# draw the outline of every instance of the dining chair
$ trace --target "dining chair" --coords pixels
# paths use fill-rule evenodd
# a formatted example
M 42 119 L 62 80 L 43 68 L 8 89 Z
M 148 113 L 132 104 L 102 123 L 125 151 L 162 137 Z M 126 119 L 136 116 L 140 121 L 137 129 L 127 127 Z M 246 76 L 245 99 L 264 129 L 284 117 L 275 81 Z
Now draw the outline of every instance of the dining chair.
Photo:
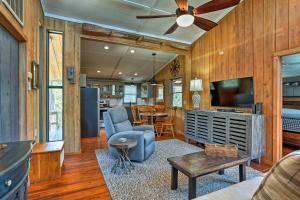
M 133 118 L 133 126 L 139 126 L 143 124 L 139 117 L 138 118 L 137 111 L 137 107 L 135 106 L 131 106 L 131 110 Z
M 157 112 L 163 112 L 161 113 L 166 112 L 166 106 L 161 104 L 158 104 L 154 105 L 154 110 Z M 165 121 L 164 117 L 159 117 L 161 118 L 156 118 L 156 122 L 164 122 Z
M 166 133 L 171 133 L 173 136 L 174 139 L 175 135 L 174 128 L 176 116 L 176 108 L 173 107 L 169 109 L 170 114 L 168 118 L 163 122 L 161 123 L 161 127 L 162 126 L 160 135 Z

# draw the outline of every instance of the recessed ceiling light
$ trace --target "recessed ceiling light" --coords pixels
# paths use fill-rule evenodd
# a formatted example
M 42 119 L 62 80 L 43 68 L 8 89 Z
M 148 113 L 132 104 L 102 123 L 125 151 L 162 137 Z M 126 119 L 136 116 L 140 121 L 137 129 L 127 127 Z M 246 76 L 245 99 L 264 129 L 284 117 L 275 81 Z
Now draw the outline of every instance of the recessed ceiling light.
M 138 73 L 134 73 L 134 76 L 138 76 Z
M 136 50 L 132 49 L 131 48 L 130 53 L 134 54 L 132 53 L 135 53 L 135 51 Z
M 110 49 L 109 48 L 109 46 L 105 45 L 104 48 L 106 50 Z
M 119 75 L 122 75 L 122 72 L 118 72 Z
M 97 73 L 101 73 L 101 71 L 99 70 L 97 70 Z

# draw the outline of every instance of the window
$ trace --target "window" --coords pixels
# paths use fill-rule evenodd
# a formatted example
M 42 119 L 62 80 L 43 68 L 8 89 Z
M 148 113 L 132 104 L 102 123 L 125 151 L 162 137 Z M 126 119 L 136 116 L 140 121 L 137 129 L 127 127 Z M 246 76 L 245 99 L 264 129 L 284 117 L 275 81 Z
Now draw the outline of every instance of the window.
M 20 24 L 24 25 L 24 4 L 23 0 L 3 0 L 3 2 L 9 10 L 14 16 Z M 1 4 L 1 0 L 0 0 L 0 4 Z
M 182 80 L 181 78 L 179 79 L 175 79 L 171 81 L 171 96 L 172 102 L 171 100 L 172 105 L 170 106 L 177 107 L 182 107 Z
M 157 85 L 157 91 L 156 102 L 163 102 L 164 100 L 164 87 L 161 83 L 161 85 Z
M 124 103 L 136 103 L 137 101 L 137 86 L 135 85 L 125 85 L 124 90 Z
M 47 35 L 47 141 L 56 141 L 63 140 L 63 80 L 63 33 L 57 32 L 49 31 Z

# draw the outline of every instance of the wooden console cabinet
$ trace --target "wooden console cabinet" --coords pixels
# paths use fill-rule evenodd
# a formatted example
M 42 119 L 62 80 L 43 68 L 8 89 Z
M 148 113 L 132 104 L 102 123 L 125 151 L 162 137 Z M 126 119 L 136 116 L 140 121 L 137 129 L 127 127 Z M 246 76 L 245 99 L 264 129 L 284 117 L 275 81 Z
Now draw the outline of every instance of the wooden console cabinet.
M 52 180 L 57 178 L 61 176 L 61 169 L 63 164 L 64 158 L 64 142 L 62 141 L 58 141 L 56 142 L 52 142 L 37 144 L 33 147 L 31 164 L 30 169 L 30 181 L 31 183 L 35 183 L 48 180 Z
M 185 114 L 185 136 L 187 140 L 191 139 L 200 143 L 234 144 L 238 146 L 239 152 L 244 154 L 248 156 L 252 159 L 258 159 L 260 162 L 260 158 L 264 155 L 265 151 L 265 132 L 264 115 L 260 115 L 248 113 L 222 112 L 207 110 L 187 110 Z

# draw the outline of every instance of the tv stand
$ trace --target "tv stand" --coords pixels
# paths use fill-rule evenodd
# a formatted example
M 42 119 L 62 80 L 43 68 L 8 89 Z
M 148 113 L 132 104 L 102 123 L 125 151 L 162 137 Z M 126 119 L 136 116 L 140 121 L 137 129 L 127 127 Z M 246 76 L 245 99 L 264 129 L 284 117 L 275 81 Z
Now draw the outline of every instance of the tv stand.
M 238 148 L 240 153 L 247 155 L 252 159 L 250 160 L 256 159 L 260 160 L 260 158 L 264 155 L 265 151 L 265 132 L 264 115 L 253 114 L 249 113 L 226 112 L 222 112 L 210 110 L 187 110 L 185 114 L 185 136 L 186 140 L 193 140 L 200 143 L 235 144 Z
M 217 109 L 218 112 L 235 112 L 237 110 L 233 109 Z

